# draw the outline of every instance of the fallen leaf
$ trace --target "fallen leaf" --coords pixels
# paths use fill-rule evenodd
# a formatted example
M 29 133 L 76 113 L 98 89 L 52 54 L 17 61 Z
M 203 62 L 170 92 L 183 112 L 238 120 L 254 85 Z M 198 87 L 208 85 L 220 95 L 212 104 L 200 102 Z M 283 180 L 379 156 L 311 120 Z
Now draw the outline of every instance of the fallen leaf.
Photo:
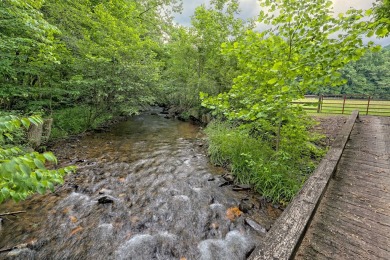
M 240 217 L 243 212 L 238 209 L 240 208 L 236 207 L 232 207 L 232 208 L 227 209 L 226 214 L 226 216 L 229 220 L 234 221 L 235 221 L 236 218 Z
M 77 222 L 77 218 L 73 216 L 71 216 L 69 217 L 72 223 L 76 223 Z
M 66 207 L 68 208 L 65 208 L 62 212 L 65 214 L 69 213 L 70 209 L 70 207 Z
M 83 230 L 83 228 L 79 226 L 79 227 L 76 228 L 72 230 L 72 232 L 70 233 L 70 237 L 71 236 Z
M 122 177 L 123 178 L 119 178 L 119 181 L 122 182 L 122 183 L 126 181 L 126 179 Z

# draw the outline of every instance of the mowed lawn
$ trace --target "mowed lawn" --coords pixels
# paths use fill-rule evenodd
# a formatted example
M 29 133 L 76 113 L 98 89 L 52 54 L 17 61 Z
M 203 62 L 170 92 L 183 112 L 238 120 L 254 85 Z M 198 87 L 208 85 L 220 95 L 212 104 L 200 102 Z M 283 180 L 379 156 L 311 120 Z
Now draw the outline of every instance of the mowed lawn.
M 298 103 L 302 105 L 310 113 L 321 114 L 344 114 L 349 115 L 355 110 L 359 110 L 361 115 L 366 115 L 368 107 L 368 115 L 386 116 L 390 116 L 390 101 L 378 100 L 373 99 L 368 106 L 368 99 L 345 99 L 344 110 L 343 112 L 343 106 L 344 100 L 341 98 L 324 98 L 322 104 L 321 112 L 317 113 L 318 107 L 318 98 L 306 98 L 304 99 L 297 100 L 293 103 Z

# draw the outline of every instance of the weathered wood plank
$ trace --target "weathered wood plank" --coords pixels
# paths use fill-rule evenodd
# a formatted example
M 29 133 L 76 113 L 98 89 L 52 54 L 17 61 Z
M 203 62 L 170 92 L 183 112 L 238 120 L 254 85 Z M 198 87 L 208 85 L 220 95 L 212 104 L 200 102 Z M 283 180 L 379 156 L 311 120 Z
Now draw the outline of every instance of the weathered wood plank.
M 374 168 L 387 169 L 385 168 L 389 165 L 387 163 L 382 161 L 383 162 L 376 162 L 368 161 L 363 159 L 362 158 L 360 162 L 361 164 L 361 165 Z M 346 154 L 345 159 L 347 161 L 349 161 L 346 164 L 352 167 L 356 167 L 352 164 L 354 163 L 353 159 L 355 159 L 351 156 L 352 157 L 348 157 Z M 344 154 L 343 155 L 344 157 Z
M 386 180 L 386 181 L 390 181 L 390 172 L 389 172 L 382 168 L 379 168 L 375 169 L 371 167 L 364 167 L 364 165 L 360 165 L 358 170 L 353 169 L 349 170 L 348 174 L 356 179 L 366 179 L 375 182 L 380 178 Z M 343 176 L 339 175 L 336 171 L 335 178 L 340 177 L 342 178 L 347 176 L 343 173 Z M 344 163 L 343 162 L 343 167 L 348 166 L 348 164 Z
M 341 244 L 340 241 L 339 236 L 331 232 L 325 231 L 321 233 L 317 232 L 313 234 L 313 241 L 310 245 L 317 245 L 316 250 L 324 253 L 330 256 L 330 259 L 334 260 L 335 259 L 345 260 L 349 259 L 354 260 L 362 259 L 366 260 L 370 260 L 372 259 L 367 252 L 363 250 L 359 246 L 348 244 Z M 306 252 L 299 251 L 296 256 L 295 259 L 299 260 L 304 259 L 312 260 L 317 258 L 306 258 Z M 334 237 L 334 240 L 328 240 L 329 237 Z M 381 258 L 374 258 L 377 259 L 383 259 Z M 344 236 L 344 241 L 346 238 Z
M 257 247 L 249 258 L 253 260 L 266 259 L 289 259 L 293 257 L 299 243 L 302 238 L 319 203 L 325 191 L 331 177 L 334 173 L 339 162 L 356 120 L 358 117 L 358 111 L 354 111 L 346 123 L 338 136 L 334 142 L 332 147 L 313 174 L 309 178 L 302 189 L 279 218 L 271 229 L 266 235 L 263 247 Z
M 333 243 L 337 243 L 343 247 L 343 251 L 348 255 L 352 255 L 356 253 L 361 256 L 364 256 L 368 259 L 383 259 L 388 260 L 389 251 L 385 250 L 380 247 L 375 242 L 377 241 L 369 241 L 362 239 L 365 237 L 359 235 L 359 233 L 353 231 L 357 228 L 353 226 L 333 225 L 336 223 L 325 222 L 320 224 L 320 227 L 316 227 L 315 234 L 320 237 L 322 242 L 327 242 L 332 241 Z M 342 251 L 339 249 L 335 252 L 339 253 Z
M 348 186 L 348 190 L 349 189 L 353 191 L 359 190 L 367 194 L 370 194 L 370 192 L 376 192 L 371 194 L 371 196 L 375 196 L 379 198 L 383 197 L 384 198 L 389 198 L 389 189 L 384 186 L 380 184 L 375 185 L 368 182 L 363 182 L 365 181 L 361 180 L 361 183 L 353 183 L 349 182 L 343 178 L 336 179 L 336 181 L 341 185 Z
M 339 244 L 339 241 L 333 240 L 334 241 L 323 239 L 330 235 L 326 233 L 312 233 L 314 243 L 313 241 L 310 245 L 317 251 L 330 257 L 328 259 L 336 260 L 335 259 L 345 260 L 350 259 L 357 260 L 362 259 L 367 260 L 370 258 L 365 257 L 359 249 L 354 247 L 350 247 L 348 253 L 347 252 L 346 245 Z M 305 259 L 310 260 L 317 259 L 317 256 L 308 258 L 305 250 L 305 254 L 302 254 L 302 252 L 298 252 L 295 258 L 296 260 Z
M 326 255 L 329 250 L 335 250 L 334 259 L 390 259 L 390 159 L 389 149 L 390 141 L 390 118 L 363 117 L 361 123 L 357 123 L 351 135 L 351 141 L 347 144 L 334 179 L 330 183 L 319 208 L 297 253 L 296 259 L 317 259 L 314 252 L 320 252 Z
M 377 239 L 379 247 L 381 244 L 383 249 L 388 251 L 390 250 L 388 242 L 390 238 L 388 233 L 384 229 L 384 225 L 382 224 L 362 216 L 361 215 L 357 216 L 350 212 L 346 214 L 338 210 L 330 209 L 332 208 L 327 208 L 327 220 L 332 220 L 333 223 L 338 221 L 347 226 L 352 226 L 351 222 L 355 224 L 352 224 L 361 231 L 365 233 L 368 237 Z M 373 230 L 379 230 L 376 232 L 370 232 Z
M 337 205 L 342 208 L 355 207 L 361 211 L 359 212 L 363 212 L 365 211 L 373 213 L 376 213 L 378 216 L 378 218 L 386 219 L 386 218 L 390 217 L 390 215 L 386 208 L 378 208 L 368 205 L 364 203 L 358 203 L 351 201 L 347 201 L 349 200 L 344 197 L 339 197 L 341 196 L 335 197 L 334 196 L 329 198 L 335 204 L 333 205 Z M 377 215 L 372 215 L 373 219 Z
M 363 190 L 357 188 L 356 190 L 349 189 L 348 192 L 343 192 L 335 190 L 332 191 L 332 195 L 336 197 L 337 198 L 345 198 L 353 202 L 369 204 L 372 203 L 380 205 L 382 207 L 386 208 L 390 207 L 390 202 L 388 198 L 385 198 L 377 196 L 370 194 L 363 194 L 365 193 L 361 191 Z

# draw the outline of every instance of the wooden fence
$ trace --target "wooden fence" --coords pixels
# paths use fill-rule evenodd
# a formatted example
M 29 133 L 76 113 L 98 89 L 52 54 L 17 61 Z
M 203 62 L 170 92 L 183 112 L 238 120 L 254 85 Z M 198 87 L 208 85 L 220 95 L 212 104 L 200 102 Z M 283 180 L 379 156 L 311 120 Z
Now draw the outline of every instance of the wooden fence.
M 337 114 L 351 114 L 355 110 L 359 110 L 361 114 L 366 115 L 390 116 L 390 100 L 383 100 L 375 99 L 370 96 L 346 95 L 335 95 L 329 96 L 321 95 L 319 96 L 305 96 L 305 99 L 298 100 L 293 102 L 294 104 L 298 104 L 302 105 L 304 109 L 312 113 Z

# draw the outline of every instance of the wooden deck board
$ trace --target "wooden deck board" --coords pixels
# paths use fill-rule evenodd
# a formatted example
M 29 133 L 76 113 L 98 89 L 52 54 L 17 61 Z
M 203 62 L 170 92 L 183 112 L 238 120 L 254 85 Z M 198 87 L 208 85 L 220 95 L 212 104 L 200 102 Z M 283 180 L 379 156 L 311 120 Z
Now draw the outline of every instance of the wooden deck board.
M 296 254 L 294 259 L 390 259 L 390 163 L 389 159 L 390 133 L 390 118 L 382 117 L 363 117 L 355 125 L 338 166 L 338 170 L 331 182 L 308 229 Z

